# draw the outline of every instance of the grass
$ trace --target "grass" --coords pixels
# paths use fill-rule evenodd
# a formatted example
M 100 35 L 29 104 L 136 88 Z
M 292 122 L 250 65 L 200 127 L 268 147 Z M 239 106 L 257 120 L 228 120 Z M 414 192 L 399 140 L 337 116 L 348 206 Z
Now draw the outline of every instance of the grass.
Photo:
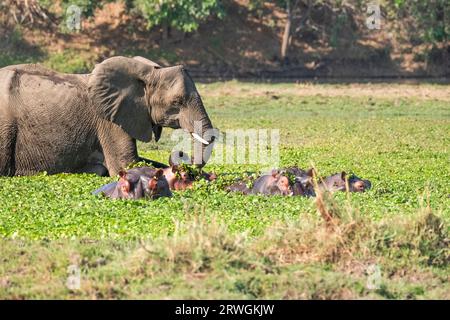
M 174 235 L 138 241 L 98 240 L 75 240 L 37 241 L 4 239 L 0 244 L 1 251 L 4 258 L 0 267 L 0 298 L 19 299 L 52 298 L 91 299 L 143 298 L 194 299 L 353 299 L 357 298 L 376 299 L 449 299 L 448 269 L 445 263 L 449 253 L 448 242 L 439 217 L 425 211 L 411 217 L 394 220 L 389 219 L 378 222 L 354 214 L 336 223 L 332 231 L 315 215 L 305 215 L 295 223 L 277 223 L 259 237 L 253 238 L 246 233 L 231 233 L 225 225 L 215 220 L 207 222 L 202 215 L 185 223 L 177 223 Z M 80 275 L 80 287 L 69 289 L 66 285 L 69 267 L 77 267 Z
M 229 82 L 198 86 L 214 125 L 222 130 L 241 128 L 279 128 L 281 135 L 281 166 L 296 165 L 307 167 L 313 164 L 323 175 L 345 170 L 372 181 L 373 188 L 364 194 L 337 194 L 326 202 L 342 214 L 338 228 L 331 233 L 318 217 L 315 199 L 249 196 L 225 193 L 222 187 L 227 181 L 259 166 L 208 164 L 206 170 L 226 175 L 211 185 L 198 184 L 194 190 L 176 193 L 173 198 L 154 201 L 112 201 L 93 196 L 89 192 L 114 178 L 103 178 L 90 175 L 66 175 L 0 178 L 0 225 L 2 261 L 0 265 L 0 298 L 40 298 L 44 297 L 89 298 L 118 298 L 122 297 L 173 298 L 448 298 L 448 238 L 450 215 L 450 115 L 448 86 L 430 85 L 418 86 L 416 92 L 426 89 L 427 94 L 396 95 L 391 92 L 412 89 L 401 85 L 373 85 L 374 93 L 339 85 L 252 84 Z M 165 130 L 159 143 L 139 144 L 140 154 L 165 163 L 174 142 L 170 141 L 170 130 Z M 68 267 L 72 262 L 82 267 L 83 280 L 82 290 L 71 291 L 64 286 Z M 383 284 L 376 290 L 367 290 L 367 267 L 378 264 L 382 271 Z

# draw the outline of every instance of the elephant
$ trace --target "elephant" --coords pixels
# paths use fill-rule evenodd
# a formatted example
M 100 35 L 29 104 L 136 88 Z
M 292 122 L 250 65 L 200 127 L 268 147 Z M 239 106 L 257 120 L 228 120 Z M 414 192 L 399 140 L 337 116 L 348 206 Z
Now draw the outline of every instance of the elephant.
M 96 65 L 90 74 L 62 74 L 36 64 L 25 64 L 9 66 L 0 69 L 0 176 L 30 175 L 45 171 L 49 174 L 64 173 L 93 173 L 106 176 L 115 176 L 130 163 L 144 161 L 155 166 L 163 167 L 165 165 L 138 157 L 136 140 L 148 142 L 154 137 L 155 141 L 159 140 L 163 127 L 182 128 L 191 134 L 201 145 L 202 156 L 195 163 L 200 166 L 205 165 L 213 146 L 214 136 L 209 139 L 203 138 L 213 127 L 196 87 L 187 70 L 183 66 L 163 67 L 145 58 L 116 56 L 107 59 Z

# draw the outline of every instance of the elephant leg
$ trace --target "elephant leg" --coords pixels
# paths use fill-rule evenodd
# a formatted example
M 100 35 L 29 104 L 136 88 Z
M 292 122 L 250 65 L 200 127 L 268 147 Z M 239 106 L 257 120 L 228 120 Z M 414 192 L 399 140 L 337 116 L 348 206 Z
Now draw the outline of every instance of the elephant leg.
M 79 172 L 82 173 L 95 174 L 99 176 L 109 176 L 107 168 L 104 165 L 96 163 L 90 163 L 92 164 L 88 164 L 82 168 Z
M 99 135 L 99 141 L 104 158 L 104 162 L 110 176 L 114 176 L 118 174 L 120 170 L 124 169 L 130 164 L 141 161 L 158 168 L 167 168 L 167 165 L 154 161 L 139 157 L 137 151 L 136 140 L 131 137 L 118 126 L 114 124 L 106 122 L 102 122 L 99 132 L 103 133 Z
M 89 156 L 87 162 L 81 169 L 77 170 L 77 172 L 82 173 L 91 173 L 96 174 L 100 176 L 109 176 L 108 170 L 105 165 L 105 159 L 103 154 L 99 149 L 95 149 Z
M 4 124 L 0 122 L 0 176 L 14 176 L 15 172 L 15 162 L 14 153 L 16 142 L 16 130 L 14 125 L 8 124 Z

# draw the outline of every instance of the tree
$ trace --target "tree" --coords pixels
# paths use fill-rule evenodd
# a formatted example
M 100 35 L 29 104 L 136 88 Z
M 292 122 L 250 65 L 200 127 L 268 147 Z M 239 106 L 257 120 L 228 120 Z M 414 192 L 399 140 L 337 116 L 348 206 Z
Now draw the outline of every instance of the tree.
M 291 34 L 294 27 L 298 30 L 303 25 L 304 25 L 308 18 L 312 7 L 312 0 L 273 0 L 275 4 L 284 9 L 286 13 L 286 21 L 284 25 L 282 38 L 280 46 L 280 54 L 281 60 L 283 64 L 287 64 L 289 60 L 288 57 L 289 46 L 292 38 Z M 253 9 L 259 8 L 267 1 L 259 0 L 250 0 L 250 7 Z M 296 26 L 293 25 L 296 23 Z
M 220 0 L 139 0 L 135 0 L 132 4 L 147 21 L 147 28 L 151 28 L 155 26 L 162 26 L 166 32 L 166 36 L 170 38 L 170 30 L 173 28 L 186 32 L 191 32 L 197 30 L 200 23 L 204 21 L 209 17 L 214 15 L 220 18 L 224 17 L 224 11 Z
M 295 17 L 294 12 L 299 9 L 301 3 L 305 9 L 306 7 L 305 13 L 300 16 L 300 21 L 299 21 L 296 29 L 298 30 L 306 21 L 309 17 L 312 5 L 311 0 L 307 0 L 302 3 L 298 0 L 293 1 L 289 0 L 279 1 L 280 2 L 284 2 L 287 18 L 285 25 L 282 39 L 281 50 L 281 58 L 284 64 L 286 63 L 288 58 L 288 51 L 289 45 L 291 41 L 291 31 Z
M 447 43 L 448 41 L 450 30 L 450 6 L 448 0 L 430 0 L 426 1 L 418 0 L 390 0 L 391 4 L 397 9 L 397 16 L 413 16 L 418 26 L 417 30 L 421 30 L 422 34 L 421 35 L 423 40 L 432 44 L 443 43 Z
M 4 3 L 0 5 L 0 9 L 4 5 L 4 9 L 8 9 L 9 12 L 14 20 L 16 24 L 33 26 L 38 25 L 50 26 L 55 24 L 55 19 L 54 15 L 47 10 L 38 0 L 30 0 L 26 1 L 14 0 L 4 0 Z

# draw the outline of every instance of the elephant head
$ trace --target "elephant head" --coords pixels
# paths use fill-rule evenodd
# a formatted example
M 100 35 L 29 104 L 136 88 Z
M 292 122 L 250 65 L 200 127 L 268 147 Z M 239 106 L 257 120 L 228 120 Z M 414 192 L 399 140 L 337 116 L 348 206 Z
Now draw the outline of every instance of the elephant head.
M 206 131 L 213 128 L 200 96 L 191 77 L 183 66 L 162 67 L 151 61 L 141 57 L 130 58 L 117 56 L 107 59 L 95 67 L 89 78 L 88 87 L 90 98 L 99 116 L 113 122 L 119 126 L 133 138 L 142 141 L 147 142 L 151 140 L 153 134 L 158 142 L 163 127 L 168 127 L 176 129 L 181 128 L 189 132 L 203 144 L 202 151 L 204 151 L 213 142 L 213 138 L 208 141 L 202 138 Z M 202 157 L 201 166 L 208 160 Z

